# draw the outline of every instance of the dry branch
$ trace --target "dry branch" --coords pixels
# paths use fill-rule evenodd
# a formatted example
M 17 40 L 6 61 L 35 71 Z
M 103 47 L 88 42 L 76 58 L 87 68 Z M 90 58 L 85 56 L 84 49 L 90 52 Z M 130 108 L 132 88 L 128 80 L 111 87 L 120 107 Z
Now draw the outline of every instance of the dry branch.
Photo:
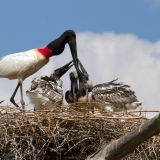
M 160 114 L 159 114 L 153 118 L 149 121 L 146 122 L 138 127 L 138 128 L 124 136 L 123 136 L 116 140 L 108 144 L 100 150 L 95 154 L 89 157 L 88 160 L 117 160 L 132 152 L 136 147 L 149 138 L 159 133 L 160 131 Z

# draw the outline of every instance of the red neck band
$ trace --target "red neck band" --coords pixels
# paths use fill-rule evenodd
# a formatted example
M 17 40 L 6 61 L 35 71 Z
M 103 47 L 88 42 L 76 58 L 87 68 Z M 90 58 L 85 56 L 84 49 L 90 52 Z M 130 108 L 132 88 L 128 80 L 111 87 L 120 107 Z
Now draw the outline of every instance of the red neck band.
M 53 56 L 52 50 L 46 47 L 44 48 L 42 48 L 38 49 L 38 52 L 47 58 L 51 57 L 52 56 Z

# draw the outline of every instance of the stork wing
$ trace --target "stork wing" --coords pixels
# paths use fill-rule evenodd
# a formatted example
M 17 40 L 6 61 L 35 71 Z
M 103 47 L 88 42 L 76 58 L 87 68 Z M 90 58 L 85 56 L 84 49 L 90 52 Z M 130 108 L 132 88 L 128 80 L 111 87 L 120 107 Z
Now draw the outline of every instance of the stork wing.
M 134 91 L 130 89 L 130 86 L 122 83 L 118 83 L 117 80 L 119 79 L 116 79 L 109 82 L 100 84 L 94 86 L 92 92 L 93 92 L 92 94 L 94 99 L 100 101 L 98 100 L 103 101 L 107 103 L 114 104 L 121 104 L 119 105 L 130 103 L 137 101 L 138 101 Z

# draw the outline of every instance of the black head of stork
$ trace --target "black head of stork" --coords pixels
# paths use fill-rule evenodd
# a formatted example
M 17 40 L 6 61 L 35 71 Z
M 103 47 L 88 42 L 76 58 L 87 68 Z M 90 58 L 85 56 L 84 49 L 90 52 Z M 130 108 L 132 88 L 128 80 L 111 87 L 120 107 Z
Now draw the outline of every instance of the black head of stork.
M 51 50 L 52 50 L 53 55 L 58 55 L 62 53 L 64 49 L 66 44 L 68 44 L 70 48 L 71 53 L 73 60 L 74 65 L 78 74 L 78 76 L 83 76 L 83 72 L 81 72 L 81 70 L 79 68 L 78 61 L 77 50 L 76 35 L 75 31 L 71 30 L 66 30 L 61 36 L 47 45 L 47 48 Z

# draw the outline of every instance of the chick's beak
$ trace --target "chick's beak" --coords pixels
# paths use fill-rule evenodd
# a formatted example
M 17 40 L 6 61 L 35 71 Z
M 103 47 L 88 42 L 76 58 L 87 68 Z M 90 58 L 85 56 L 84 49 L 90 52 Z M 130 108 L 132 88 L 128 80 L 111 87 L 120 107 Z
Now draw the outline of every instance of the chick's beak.
M 74 102 L 76 102 L 76 96 L 77 98 L 76 94 L 77 96 L 78 86 L 78 76 L 76 72 L 72 72 L 70 73 L 71 87 L 71 91 L 72 97 Z
M 70 61 L 70 62 L 63 66 L 59 68 L 54 71 L 54 75 L 58 77 L 59 78 L 60 78 L 73 66 L 72 62 L 74 61 Z

